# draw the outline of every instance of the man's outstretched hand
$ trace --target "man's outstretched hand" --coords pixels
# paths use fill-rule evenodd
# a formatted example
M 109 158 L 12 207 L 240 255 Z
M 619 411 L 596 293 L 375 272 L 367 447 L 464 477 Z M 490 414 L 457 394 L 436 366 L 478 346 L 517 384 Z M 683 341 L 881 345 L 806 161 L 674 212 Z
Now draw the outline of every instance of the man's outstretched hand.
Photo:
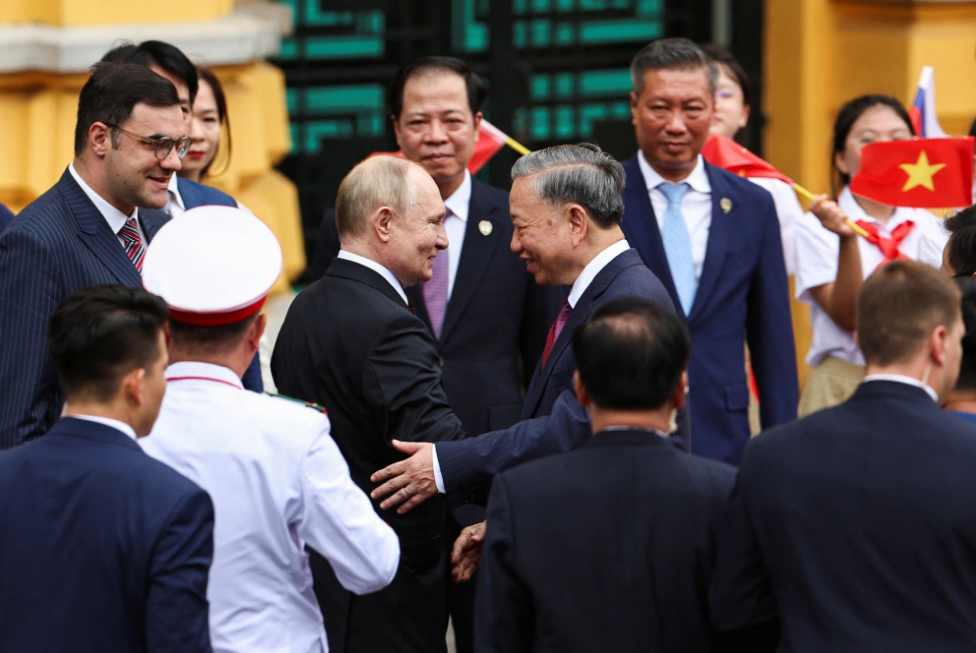
M 486 522 L 482 522 L 466 527 L 462 530 L 454 544 L 452 552 L 452 576 L 454 583 L 468 582 L 475 570 L 480 566 L 481 555 L 486 532 Z
M 432 444 L 423 442 L 419 443 L 393 440 L 392 444 L 398 451 L 408 454 L 409 458 L 390 465 L 374 473 L 371 477 L 371 481 L 384 484 L 372 491 L 370 496 L 374 499 L 386 498 L 379 506 L 385 510 L 401 504 L 397 510 L 398 514 L 404 514 L 438 493 L 433 473 Z

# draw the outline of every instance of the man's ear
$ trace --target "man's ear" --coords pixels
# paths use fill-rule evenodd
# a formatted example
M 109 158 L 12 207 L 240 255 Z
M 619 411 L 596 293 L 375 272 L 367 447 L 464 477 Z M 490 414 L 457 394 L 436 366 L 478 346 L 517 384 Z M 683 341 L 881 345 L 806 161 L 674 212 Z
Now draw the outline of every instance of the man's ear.
M 391 239 L 392 223 L 395 215 L 389 207 L 383 206 L 374 212 L 370 219 L 372 227 L 382 242 L 387 242 Z
M 577 204 L 571 204 L 568 208 L 571 233 L 573 246 L 576 247 L 585 240 L 588 233 L 589 225 L 589 218 L 584 208 Z
M 630 94 L 630 105 L 632 116 L 632 123 L 635 127 L 637 125 L 638 117 L 638 109 L 637 105 L 638 97 L 636 93 L 632 91 Z
M 95 122 L 89 127 L 88 134 L 88 147 L 98 157 L 104 157 L 111 146 L 111 129 L 101 122 Z
M 573 374 L 574 393 L 579 403 L 582 407 L 587 408 L 591 405 L 592 401 L 586 389 L 581 380 L 578 370 Z
M 400 131 L 400 126 L 398 117 L 392 114 L 390 117 L 394 128 L 395 137 L 398 145 L 402 152 L 402 145 L 400 141 L 401 136 Z
M 480 132 L 479 132 L 483 116 L 482 112 L 478 111 L 473 117 L 473 121 L 475 141 L 477 141 Z
M 689 381 L 687 371 L 682 372 L 682 373 L 676 388 L 673 392 L 671 398 L 671 402 L 676 410 L 683 408 L 685 403 L 687 394 Z
M 121 391 L 127 404 L 136 407 L 141 407 L 144 402 L 143 382 L 146 376 L 146 370 L 142 368 L 137 368 L 132 370 L 123 377 L 120 391 Z
M 267 314 L 260 313 L 252 324 L 247 333 L 246 338 L 251 348 L 256 352 L 260 346 L 260 340 L 265 331 L 267 323 Z
M 945 366 L 946 350 L 947 341 L 949 336 L 949 331 L 947 327 L 943 325 L 936 326 L 930 335 L 930 340 L 931 356 L 935 363 L 941 366 Z

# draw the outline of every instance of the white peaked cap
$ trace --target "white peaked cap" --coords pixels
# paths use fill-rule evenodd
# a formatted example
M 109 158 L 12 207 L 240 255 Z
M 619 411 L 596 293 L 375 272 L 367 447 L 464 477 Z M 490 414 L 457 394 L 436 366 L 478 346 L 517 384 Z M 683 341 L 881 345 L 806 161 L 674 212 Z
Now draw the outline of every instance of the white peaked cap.
M 280 246 L 272 230 L 253 214 L 235 207 L 217 206 L 202 206 L 190 210 L 171 220 L 160 229 L 147 248 L 142 270 L 143 284 L 146 290 L 162 297 L 169 305 L 171 319 L 198 326 L 216 326 L 233 323 L 252 315 L 260 309 L 282 270 L 283 259 Z

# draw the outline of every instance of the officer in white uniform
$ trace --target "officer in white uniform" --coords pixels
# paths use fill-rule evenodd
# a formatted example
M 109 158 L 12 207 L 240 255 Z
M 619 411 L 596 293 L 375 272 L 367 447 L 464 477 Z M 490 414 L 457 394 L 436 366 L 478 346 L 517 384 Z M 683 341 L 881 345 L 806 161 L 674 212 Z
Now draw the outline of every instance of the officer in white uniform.
M 209 578 L 210 630 L 214 653 L 321 653 L 328 650 L 322 616 L 314 594 L 305 543 L 323 555 L 331 564 L 344 588 L 362 595 L 389 585 L 396 573 L 400 555 L 397 535 L 376 515 L 366 495 L 351 481 L 347 464 L 330 435 L 330 422 L 324 413 L 293 401 L 242 391 L 241 376 L 254 355 L 265 326 L 265 317 L 258 312 L 281 270 L 282 252 L 271 230 L 255 216 L 236 208 L 208 206 L 190 210 L 161 228 L 147 251 L 143 269 L 144 286 L 163 297 L 171 308 L 172 351 L 164 402 L 152 434 L 140 441 L 145 451 L 206 489 L 215 506 L 214 555 Z

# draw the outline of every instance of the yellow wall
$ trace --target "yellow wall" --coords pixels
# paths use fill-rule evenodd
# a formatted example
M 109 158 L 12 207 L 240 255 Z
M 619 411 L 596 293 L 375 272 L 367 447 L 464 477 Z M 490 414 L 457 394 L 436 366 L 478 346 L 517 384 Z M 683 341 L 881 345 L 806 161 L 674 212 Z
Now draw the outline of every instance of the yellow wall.
M 104 25 L 126 23 L 161 23 L 211 20 L 227 15 L 233 7 L 233 0 L 167 0 L 163 3 L 137 2 L 130 0 L 1 0 L 0 5 L 0 23 L 20 24 L 36 22 L 60 26 Z
M 847 0 L 765 0 L 764 103 L 766 113 L 765 154 L 773 164 L 813 192 L 829 192 L 832 125 L 839 109 L 846 101 L 866 93 L 890 94 L 908 105 L 914 96 L 922 65 L 935 67 L 937 113 L 942 127 L 950 134 L 964 135 L 976 114 L 976 4 L 896 4 Z M 798 358 L 802 360 L 809 347 L 810 332 L 807 307 L 794 305 Z M 801 364 L 801 380 L 809 371 Z

